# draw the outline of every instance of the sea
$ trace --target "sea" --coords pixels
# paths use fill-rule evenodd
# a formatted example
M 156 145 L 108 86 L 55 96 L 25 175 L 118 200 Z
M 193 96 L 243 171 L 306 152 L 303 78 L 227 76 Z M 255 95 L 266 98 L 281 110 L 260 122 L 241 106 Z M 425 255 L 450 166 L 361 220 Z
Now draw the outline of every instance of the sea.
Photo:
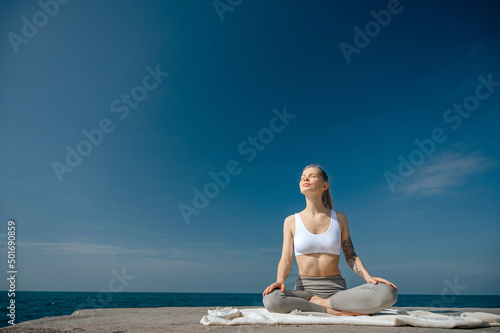
M 8 316 L 12 310 L 7 308 L 10 304 L 10 299 L 15 299 L 15 323 L 38 319 L 43 317 L 54 316 L 70 315 L 75 311 L 81 309 L 114 308 L 165 307 L 226 307 L 263 306 L 261 293 L 203 293 L 149 292 L 145 293 L 141 292 L 100 293 L 94 292 L 51 292 L 29 291 L 16 291 L 15 298 L 9 298 L 6 291 L 1 291 L 0 296 L 0 302 L 2 317 L 0 327 L 10 326 Z M 429 307 L 478 308 L 500 308 L 500 295 L 493 296 L 479 295 L 421 295 L 399 294 L 397 303 L 393 306 L 400 307 Z

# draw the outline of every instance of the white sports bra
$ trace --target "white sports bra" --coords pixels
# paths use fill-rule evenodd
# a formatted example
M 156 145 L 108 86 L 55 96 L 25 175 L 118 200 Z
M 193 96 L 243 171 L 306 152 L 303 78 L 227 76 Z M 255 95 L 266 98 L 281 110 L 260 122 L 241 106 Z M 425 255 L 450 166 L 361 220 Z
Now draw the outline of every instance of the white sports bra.
M 331 215 L 330 227 L 325 233 L 319 234 L 314 234 L 308 231 L 304 225 L 298 213 L 295 214 L 295 231 L 294 240 L 295 256 L 313 253 L 326 253 L 340 255 L 341 239 L 341 234 L 340 227 L 337 220 L 336 213 L 333 209 Z

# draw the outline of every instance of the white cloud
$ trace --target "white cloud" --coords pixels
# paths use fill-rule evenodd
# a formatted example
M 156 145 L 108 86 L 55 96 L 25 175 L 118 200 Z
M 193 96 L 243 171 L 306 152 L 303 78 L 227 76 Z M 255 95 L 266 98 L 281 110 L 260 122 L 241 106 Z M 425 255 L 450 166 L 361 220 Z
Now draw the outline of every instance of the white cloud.
M 20 242 L 18 247 L 29 248 L 31 253 L 37 253 L 45 255 L 50 254 L 51 256 L 56 254 L 61 255 L 73 256 L 80 255 L 122 255 L 129 256 L 133 255 L 145 258 L 158 259 L 165 258 L 169 260 L 183 261 L 200 260 L 210 261 L 217 260 L 238 260 L 243 259 L 247 260 L 260 259 L 271 256 L 275 259 L 281 255 L 280 248 L 239 248 L 229 244 L 221 243 L 169 243 L 165 248 L 145 249 L 138 249 L 131 247 L 127 248 L 122 246 L 77 242 Z
M 55 242 L 39 243 L 19 242 L 19 246 L 22 247 L 31 248 L 39 253 L 49 253 L 53 254 L 58 253 L 73 255 L 83 254 L 108 255 L 129 255 L 133 254 L 153 256 L 161 254 L 159 251 L 149 250 L 131 249 L 119 246 L 76 242 Z
M 398 190 L 408 197 L 423 197 L 453 192 L 457 187 L 466 183 L 469 176 L 482 172 L 493 166 L 499 165 L 496 161 L 482 156 L 481 152 L 478 151 L 468 154 L 453 152 L 446 152 L 433 155 L 421 166 L 416 168 L 415 174 L 406 181 L 398 186 Z

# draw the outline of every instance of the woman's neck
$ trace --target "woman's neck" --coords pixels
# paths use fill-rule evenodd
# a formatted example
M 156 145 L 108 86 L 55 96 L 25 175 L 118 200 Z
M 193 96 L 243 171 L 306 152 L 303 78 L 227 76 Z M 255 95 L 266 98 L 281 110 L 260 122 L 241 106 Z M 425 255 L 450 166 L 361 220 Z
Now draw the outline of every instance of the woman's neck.
M 327 214 L 329 213 L 329 209 L 325 207 L 322 201 L 322 197 L 312 197 L 306 196 L 306 207 L 303 211 L 314 216 L 315 215 L 323 213 L 323 214 Z

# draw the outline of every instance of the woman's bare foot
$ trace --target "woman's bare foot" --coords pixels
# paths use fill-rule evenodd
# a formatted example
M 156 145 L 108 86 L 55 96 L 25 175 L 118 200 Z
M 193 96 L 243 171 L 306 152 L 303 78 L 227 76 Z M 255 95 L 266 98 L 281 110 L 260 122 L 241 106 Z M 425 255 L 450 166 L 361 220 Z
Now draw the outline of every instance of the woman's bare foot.
M 325 307 L 327 312 L 328 313 L 333 315 L 342 316 L 351 316 L 368 315 L 366 314 L 359 313 L 347 311 L 343 311 L 332 309 L 330 307 L 329 301 L 328 299 L 324 299 L 314 295 L 308 300 L 311 302 Z

